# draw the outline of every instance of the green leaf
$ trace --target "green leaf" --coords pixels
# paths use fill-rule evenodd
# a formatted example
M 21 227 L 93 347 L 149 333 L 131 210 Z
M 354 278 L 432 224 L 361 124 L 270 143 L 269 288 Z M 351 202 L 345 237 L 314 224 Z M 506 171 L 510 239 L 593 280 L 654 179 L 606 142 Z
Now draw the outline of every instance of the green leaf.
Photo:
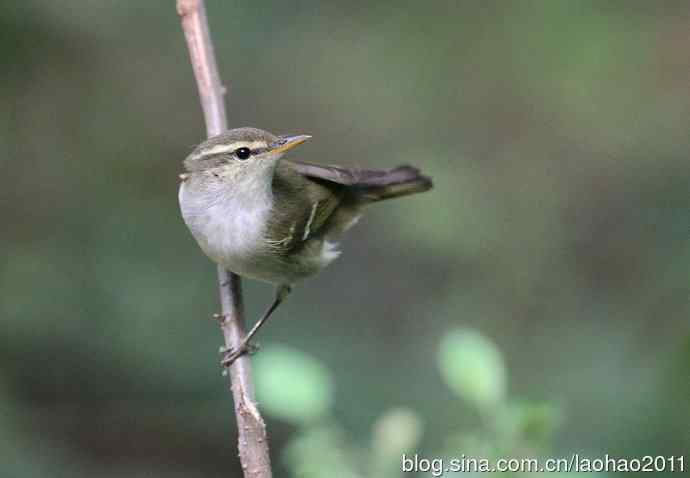
M 494 343 L 477 331 L 463 328 L 459 328 L 450 332 L 442 339 L 438 356 L 441 375 L 450 389 L 454 391 L 457 395 L 481 409 L 495 406 L 504 400 L 507 392 L 507 376 L 505 364 L 500 352 Z
M 305 424 L 328 414 L 333 404 L 334 386 L 330 372 L 315 358 L 295 349 L 280 345 L 269 345 L 259 351 L 254 360 L 257 398 L 261 406 L 270 414 L 295 424 Z
M 522 402 L 512 404 L 509 408 L 509 415 L 517 432 L 522 441 L 538 450 L 542 450 L 549 445 L 552 438 L 556 430 L 560 425 L 562 421 L 562 412 L 556 405 L 549 403 L 541 403 Z
M 412 450 L 418 445 L 422 430 L 422 424 L 418 415 L 412 410 L 405 408 L 393 408 L 381 416 L 375 423 L 373 429 L 373 447 L 376 452 L 382 455 L 389 456 L 395 456 L 397 460 L 401 454 Z
M 283 450 L 283 457 L 286 467 L 292 471 L 291 476 L 303 478 L 319 478 L 323 477 L 340 478 L 363 478 L 356 468 L 361 462 L 358 451 L 350 444 L 347 436 L 340 426 L 334 423 L 325 423 L 314 426 L 304 428 L 292 439 L 286 444 Z

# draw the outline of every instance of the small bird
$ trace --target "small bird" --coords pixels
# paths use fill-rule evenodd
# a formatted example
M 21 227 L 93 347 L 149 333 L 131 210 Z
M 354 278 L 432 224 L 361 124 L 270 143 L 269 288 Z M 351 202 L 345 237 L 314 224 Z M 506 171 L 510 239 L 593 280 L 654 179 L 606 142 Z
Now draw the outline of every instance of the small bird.
M 246 127 L 229 130 L 200 144 L 184 160 L 185 173 L 180 175 L 179 201 L 183 219 L 204 253 L 217 264 L 238 275 L 267 282 L 276 285 L 275 299 L 236 349 L 227 350 L 222 363 L 227 366 L 243 354 L 252 350 L 251 339 L 290 292 L 293 284 L 320 271 L 338 257 L 338 241 L 344 232 L 357 222 L 364 206 L 374 202 L 426 191 L 433 187 L 430 179 L 411 166 L 401 166 L 388 170 L 355 169 L 283 159 L 286 152 L 309 139 L 309 135 L 277 136 L 259 129 Z

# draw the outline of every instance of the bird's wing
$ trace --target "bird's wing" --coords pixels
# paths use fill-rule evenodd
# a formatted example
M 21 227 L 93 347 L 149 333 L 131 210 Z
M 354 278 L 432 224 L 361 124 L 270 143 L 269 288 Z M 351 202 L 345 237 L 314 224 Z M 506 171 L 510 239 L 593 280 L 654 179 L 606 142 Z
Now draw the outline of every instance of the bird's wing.
M 426 191 L 432 188 L 431 178 L 422 175 L 418 169 L 407 165 L 403 165 L 387 170 L 378 170 L 354 168 L 348 168 L 332 165 L 321 165 L 310 163 L 294 161 L 290 163 L 293 170 L 305 177 L 322 184 L 341 187 L 347 195 L 353 198 L 355 202 L 362 204 Z
M 288 253 L 294 250 L 310 239 L 321 234 L 323 227 L 341 203 L 345 191 L 342 185 L 330 182 L 314 181 L 299 172 L 291 162 L 281 161 L 278 173 L 274 176 L 273 188 L 274 200 L 280 207 L 274 208 L 275 212 L 269 222 L 267 233 L 267 239 L 272 248 L 278 252 Z
M 337 235 L 347 229 L 358 214 L 359 206 L 370 202 L 428 190 L 431 186 L 430 179 L 420 174 L 418 169 L 408 166 L 401 166 L 388 170 L 377 170 L 350 168 L 332 165 L 324 165 L 284 159 L 279 163 L 272 185 L 275 201 L 279 206 L 269 222 L 267 238 L 272 246 L 280 252 L 288 253 L 300 247 L 311 238 L 327 236 L 331 234 Z
M 335 165 L 323 165 L 293 160 L 285 161 L 290 164 L 295 171 L 304 176 L 317 179 L 328 181 L 345 186 L 353 186 L 365 184 L 370 185 L 374 185 L 377 180 L 381 180 L 389 175 L 389 171 L 352 168 L 348 168 Z

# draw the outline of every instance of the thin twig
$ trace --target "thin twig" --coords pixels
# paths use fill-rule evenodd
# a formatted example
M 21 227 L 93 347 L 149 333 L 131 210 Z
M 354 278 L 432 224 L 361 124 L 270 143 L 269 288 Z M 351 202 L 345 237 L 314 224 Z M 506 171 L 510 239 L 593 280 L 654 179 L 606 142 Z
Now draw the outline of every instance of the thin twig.
M 203 109 L 208 137 L 214 136 L 226 130 L 227 124 L 224 101 L 224 89 L 219 77 L 203 0 L 177 0 L 177 11 L 181 18 L 182 26 L 186 39 Z M 254 393 L 249 358 L 243 355 L 231 365 L 229 373 L 238 430 L 238 450 L 245 478 L 268 478 L 272 477 L 265 425 L 254 400 Z M 226 348 L 235 349 L 239 346 L 245 334 L 241 285 L 240 278 L 218 266 L 218 280 L 222 315 L 221 326 Z

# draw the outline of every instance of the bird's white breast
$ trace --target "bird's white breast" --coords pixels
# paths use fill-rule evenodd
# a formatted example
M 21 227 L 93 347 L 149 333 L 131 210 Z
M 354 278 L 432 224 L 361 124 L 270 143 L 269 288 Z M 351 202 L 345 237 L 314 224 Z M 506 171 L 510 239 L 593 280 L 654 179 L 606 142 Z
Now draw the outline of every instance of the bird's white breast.
M 255 256 L 260 253 L 272 204 L 271 190 L 260 184 L 232 184 L 226 181 L 207 181 L 203 181 L 203 187 L 193 181 L 182 181 L 179 191 L 179 199 L 182 215 L 185 222 L 203 250 L 212 260 L 237 273 L 248 273 Z
M 270 177 L 257 175 L 231 176 L 232 172 L 218 168 L 214 170 L 189 173 L 179 188 L 179 200 L 183 219 L 201 248 L 208 257 L 225 268 L 240 275 L 276 284 L 290 284 L 316 273 L 338 257 L 337 242 L 338 237 L 308 237 L 311 224 L 317 207 L 312 207 L 301 247 L 293 253 L 288 260 L 273 250 L 267 237 L 267 231 L 274 205 Z

